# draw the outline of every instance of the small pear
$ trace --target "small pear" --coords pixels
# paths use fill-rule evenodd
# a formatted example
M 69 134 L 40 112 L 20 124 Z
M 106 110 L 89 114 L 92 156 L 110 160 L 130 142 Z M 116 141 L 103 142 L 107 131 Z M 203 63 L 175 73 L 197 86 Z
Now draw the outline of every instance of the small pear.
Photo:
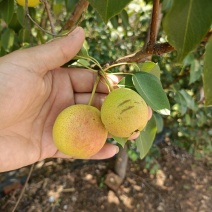
M 130 89 L 126 88 L 119 88 L 112 91 L 105 99 L 102 106 L 101 111 L 101 118 L 104 125 L 108 132 L 114 136 L 119 137 L 127 137 L 127 138 L 131 136 L 135 133 L 143 130 L 146 125 L 148 121 L 148 106 L 140 95 L 136 92 Z
M 54 124 L 53 129 L 53 139 L 56 146 L 62 153 L 69 155 L 76 158 L 89 158 L 98 152 L 102 148 L 106 141 L 108 133 L 103 124 L 101 120 L 100 111 L 96 108 L 92 106 L 79 104 L 78 105 L 74 105 L 67 108 L 62 111 L 58 116 Z
M 36 7 L 39 3 L 40 5 L 40 0 L 28 0 L 28 7 Z M 16 0 L 19 5 L 24 7 L 25 5 L 25 0 Z

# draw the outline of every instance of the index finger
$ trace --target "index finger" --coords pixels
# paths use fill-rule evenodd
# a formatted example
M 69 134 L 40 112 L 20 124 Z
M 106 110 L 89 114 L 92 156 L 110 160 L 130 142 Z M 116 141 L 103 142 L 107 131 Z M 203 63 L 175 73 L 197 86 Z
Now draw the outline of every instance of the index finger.
M 62 68 L 66 70 L 67 70 L 75 93 L 88 93 L 92 92 L 93 88 L 97 75 L 98 74 L 88 69 L 74 68 Z M 102 77 L 97 87 L 96 92 L 108 94 L 108 88 L 104 79 Z M 119 81 L 120 81 L 120 77 L 118 77 L 112 74 L 107 74 L 106 76 L 111 85 L 115 88 Z

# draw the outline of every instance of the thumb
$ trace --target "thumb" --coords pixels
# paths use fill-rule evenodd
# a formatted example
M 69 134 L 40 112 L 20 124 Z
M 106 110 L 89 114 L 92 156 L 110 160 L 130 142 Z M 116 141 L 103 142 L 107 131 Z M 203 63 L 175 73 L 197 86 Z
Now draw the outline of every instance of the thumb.
M 8 58 L 11 63 L 11 59 L 14 63 L 20 62 L 19 63 L 18 65 L 26 68 L 39 74 L 44 75 L 50 70 L 57 68 L 61 66 L 70 60 L 78 53 L 82 46 L 85 37 L 83 29 L 80 27 L 78 27 L 68 35 L 62 38 L 58 38 L 46 44 L 45 44 L 27 49 L 21 50 L 16 51 L 9 55 L 8 56 L 7 60 Z

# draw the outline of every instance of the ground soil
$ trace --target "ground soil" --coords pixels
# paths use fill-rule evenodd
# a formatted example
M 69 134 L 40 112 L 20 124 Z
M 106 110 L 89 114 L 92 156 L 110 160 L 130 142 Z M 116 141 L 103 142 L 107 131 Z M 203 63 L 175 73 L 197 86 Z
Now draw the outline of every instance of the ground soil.
M 171 145 L 160 146 L 161 157 L 156 159 L 160 167 L 156 175 L 151 175 L 148 170 L 144 169 L 144 161 L 133 162 L 129 161 L 125 180 L 117 190 L 111 190 L 106 186 L 105 181 L 107 174 L 113 171 L 113 165 L 115 158 L 102 161 L 85 161 L 77 160 L 73 161 L 61 160 L 56 159 L 43 161 L 36 164 L 32 175 L 17 210 L 21 212 L 59 212 L 63 211 L 74 212 L 128 212 L 159 211 L 176 212 L 180 211 L 185 212 L 212 212 L 212 162 L 208 157 L 201 160 L 196 160 L 186 152 Z M 25 180 L 30 167 L 26 167 L 17 171 L 8 173 L 0 174 L 0 182 L 10 182 L 1 187 L 0 211 L 11 211 L 15 204 L 21 191 L 21 187 Z

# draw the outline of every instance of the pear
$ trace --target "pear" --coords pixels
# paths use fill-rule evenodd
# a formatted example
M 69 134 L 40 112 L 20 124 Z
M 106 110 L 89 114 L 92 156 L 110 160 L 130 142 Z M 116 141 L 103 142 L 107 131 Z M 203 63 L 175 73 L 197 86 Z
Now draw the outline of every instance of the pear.
M 39 3 L 40 5 L 40 0 L 28 0 L 28 7 L 34 7 L 38 5 Z M 19 5 L 24 7 L 25 5 L 25 0 L 16 0 Z
M 118 88 L 109 93 L 105 99 L 101 108 L 101 119 L 104 125 L 108 132 L 114 136 L 119 137 L 124 137 L 128 138 L 138 131 L 142 131 L 146 125 L 148 121 L 148 107 L 143 98 L 136 92 L 130 89 L 126 88 Z
M 71 156 L 75 158 L 89 158 L 98 152 L 102 148 L 106 141 L 108 133 L 103 124 L 100 115 L 100 111 L 96 108 L 92 106 L 79 104 L 78 105 L 74 105 L 67 108 L 62 111 L 57 117 L 53 127 L 53 138 L 55 146 L 63 153 L 67 155 Z

